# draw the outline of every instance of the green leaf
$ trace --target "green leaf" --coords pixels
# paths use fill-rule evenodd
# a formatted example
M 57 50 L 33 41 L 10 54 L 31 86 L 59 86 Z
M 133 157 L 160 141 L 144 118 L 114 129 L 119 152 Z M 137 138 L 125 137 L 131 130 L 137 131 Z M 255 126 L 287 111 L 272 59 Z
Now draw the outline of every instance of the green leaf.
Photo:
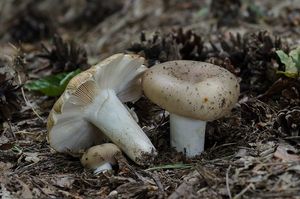
M 57 96 L 61 95 L 64 91 L 69 81 L 75 76 L 81 72 L 80 68 L 76 70 L 71 72 L 66 73 L 66 72 L 53 75 L 42 78 L 38 80 L 32 81 L 28 83 L 25 84 L 25 88 L 31 91 L 37 91 L 42 93 L 48 96 Z
M 164 169 L 187 169 L 192 168 L 192 165 L 190 164 L 186 164 L 179 163 L 175 164 L 171 164 L 158 166 L 146 169 L 146 171 L 150 171 Z
M 285 71 L 278 71 L 277 73 L 285 75 L 285 76 L 294 78 L 298 76 L 299 76 L 299 70 L 297 66 L 298 63 L 300 59 L 298 52 L 299 54 L 298 48 L 296 49 L 291 51 L 288 56 L 285 52 L 284 52 L 281 50 L 276 51 L 277 54 L 280 59 L 280 60 L 285 66 Z
M 287 72 L 281 71 L 277 71 L 277 74 L 282 74 L 286 76 L 286 77 L 295 78 L 299 77 L 299 74 L 294 72 Z
M 300 70 L 300 46 L 295 49 L 291 51 L 290 51 L 289 55 L 292 59 L 295 64 L 296 67 L 299 72 Z
M 257 5 L 251 2 L 250 2 L 248 6 L 248 8 L 251 12 L 255 14 L 254 17 L 257 18 L 262 18 L 264 15 L 264 13 L 260 6 Z
M 199 17 L 203 17 L 209 14 L 209 8 L 208 7 L 204 7 L 202 8 L 197 12 L 197 16 Z
M 276 52 L 278 56 L 279 57 L 281 62 L 287 67 L 288 66 L 294 65 L 294 63 L 291 57 L 281 50 L 277 50 Z

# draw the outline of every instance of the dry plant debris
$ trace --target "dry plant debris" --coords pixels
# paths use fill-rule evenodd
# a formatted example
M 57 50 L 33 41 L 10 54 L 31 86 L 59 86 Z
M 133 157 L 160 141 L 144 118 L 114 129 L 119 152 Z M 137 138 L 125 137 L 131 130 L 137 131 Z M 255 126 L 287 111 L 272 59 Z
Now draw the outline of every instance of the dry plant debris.
M 0 74 L 0 121 L 1 123 L 5 121 L 7 121 L 11 119 L 13 113 L 20 110 L 21 108 L 21 101 L 18 95 L 17 94 L 17 89 L 18 91 L 20 87 L 17 85 L 13 85 L 13 83 L 11 79 L 7 79 L 6 75 L 4 74 Z
M 44 44 L 43 46 L 43 50 L 44 52 L 37 54 L 36 57 L 41 58 L 48 60 L 48 65 L 51 69 L 52 74 L 56 74 L 62 72 L 68 72 L 73 71 L 79 68 L 83 70 L 88 68 L 89 66 L 87 58 L 87 53 L 84 48 L 75 43 L 76 42 L 72 40 L 68 42 L 63 40 L 60 36 L 56 35 L 53 38 L 53 45 L 49 50 Z
M 107 17 L 121 10 L 123 6 L 123 5 L 122 1 L 118 0 L 107 1 L 87 0 L 89 1 L 81 1 L 82 5 L 78 5 L 78 9 L 79 11 L 73 13 L 66 22 L 65 22 L 68 27 L 74 28 L 74 27 L 78 28 L 82 28 L 82 26 L 89 26 L 89 28 L 100 23 L 101 22 Z
M 53 25 L 50 18 L 42 12 L 37 10 L 34 5 L 34 3 L 29 3 L 25 8 L 18 12 L 16 14 L 9 23 L 8 32 L 12 40 L 17 43 L 20 42 L 26 42 L 30 43 L 35 42 L 48 37 L 52 34 L 54 30 Z

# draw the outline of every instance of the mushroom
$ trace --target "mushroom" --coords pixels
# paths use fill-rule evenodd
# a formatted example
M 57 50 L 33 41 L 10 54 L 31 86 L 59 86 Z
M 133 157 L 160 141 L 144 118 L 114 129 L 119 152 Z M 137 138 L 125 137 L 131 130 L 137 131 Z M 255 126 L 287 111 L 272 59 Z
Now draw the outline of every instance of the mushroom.
M 238 100 L 239 92 L 239 84 L 237 78 L 231 73 L 225 69 L 212 64 L 201 62 L 179 60 L 181 61 L 171 61 L 155 65 L 144 73 L 142 80 L 142 85 L 145 95 L 153 102 L 170 112 L 170 133 L 171 145 L 179 151 L 184 152 L 187 156 L 192 157 L 199 154 L 204 150 L 204 146 L 206 122 L 214 120 L 222 117 L 230 111 Z
M 81 163 L 85 168 L 94 170 L 94 173 L 97 174 L 103 172 L 107 170 L 112 170 L 112 166 L 118 165 L 117 164 L 116 156 L 121 153 L 120 149 L 114 144 L 110 143 L 104 143 L 106 144 L 97 145 L 90 148 L 84 153 L 81 159 Z
M 147 68 L 143 65 L 144 59 L 136 55 L 115 54 L 71 79 L 62 95 L 54 105 L 49 115 L 47 124 L 48 134 L 48 140 L 52 148 L 59 152 L 65 152 L 76 155 L 87 148 L 96 144 L 102 143 L 105 138 L 109 139 L 119 147 L 134 161 L 139 164 L 145 164 L 149 157 L 156 155 L 156 150 L 149 139 L 134 119 L 122 102 L 133 102 L 139 99 L 142 93 L 141 86 L 141 75 Z

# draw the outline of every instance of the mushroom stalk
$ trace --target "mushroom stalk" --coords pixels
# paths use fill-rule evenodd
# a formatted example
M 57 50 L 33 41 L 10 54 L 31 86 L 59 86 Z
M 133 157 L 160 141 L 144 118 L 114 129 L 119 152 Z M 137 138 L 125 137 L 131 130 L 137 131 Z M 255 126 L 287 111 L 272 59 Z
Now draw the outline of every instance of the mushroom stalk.
M 174 114 L 170 114 L 170 132 L 171 146 L 176 148 L 176 150 L 185 153 L 187 157 L 192 157 L 201 153 L 204 149 L 205 135 L 206 121 L 203 121 L 189 118 L 181 116 Z
M 104 172 L 105 171 L 112 170 L 112 167 L 110 163 L 103 163 L 105 164 L 101 165 L 94 170 L 94 174 L 98 174 Z
M 118 98 L 114 90 L 107 89 L 100 92 L 93 103 L 98 105 L 96 106 L 91 106 L 87 111 L 85 118 L 97 127 L 113 142 L 117 145 L 133 160 L 141 164 L 146 163 L 142 158 L 148 157 L 144 155 L 149 155 L 153 156 L 155 153 L 155 149 L 150 140 L 149 139 L 136 122 L 132 116 L 126 108 Z

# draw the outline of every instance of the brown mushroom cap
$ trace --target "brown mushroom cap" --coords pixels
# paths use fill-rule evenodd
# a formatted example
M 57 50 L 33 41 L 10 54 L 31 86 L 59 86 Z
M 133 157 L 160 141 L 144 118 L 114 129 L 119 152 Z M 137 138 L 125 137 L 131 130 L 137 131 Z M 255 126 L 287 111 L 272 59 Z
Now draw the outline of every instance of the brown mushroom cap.
M 238 99 L 239 93 L 239 84 L 237 78 L 231 73 L 225 69 L 212 64 L 201 62 L 179 60 L 181 61 L 171 61 L 155 65 L 144 73 L 142 83 L 145 95 L 152 101 L 168 111 L 172 113 L 186 117 L 205 121 L 209 121 L 217 119 L 223 116 L 230 111 Z
M 121 151 L 115 144 L 109 143 L 104 143 L 106 144 L 97 145 L 90 148 L 84 153 L 81 159 L 81 163 L 85 168 L 92 169 L 96 169 L 100 166 L 106 163 L 111 163 L 109 164 L 113 165 L 117 164 L 116 155 L 120 153 L 121 153 Z

